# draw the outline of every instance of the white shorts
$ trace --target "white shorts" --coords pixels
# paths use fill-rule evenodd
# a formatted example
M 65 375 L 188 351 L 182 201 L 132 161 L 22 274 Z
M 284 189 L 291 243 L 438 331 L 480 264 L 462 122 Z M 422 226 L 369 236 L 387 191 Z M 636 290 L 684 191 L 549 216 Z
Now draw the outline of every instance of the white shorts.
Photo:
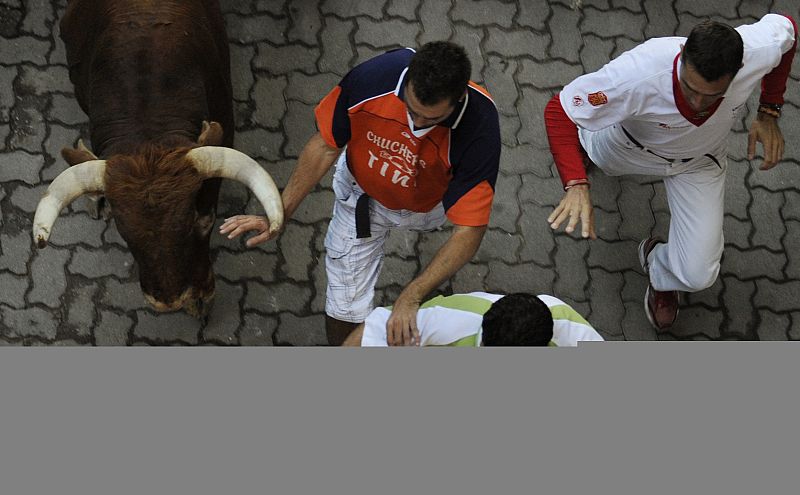
M 369 210 L 371 237 L 356 239 L 355 206 L 363 191 L 353 178 L 346 164 L 344 151 L 337 161 L 333 182 L 335 198 L 332 216 L 325 239 L 327 284 L 326 314 L 338 320 L 356 323 L 363 322 L 373 309 L 374 290 L 383 264 L 385 242 L 391 230 L 402 229 L 417 231 L 431 231 L 440 228 L 446 220 L 444 209 L 441 202 L 429 212 L 421 213 L 405 210 L 390 210 L 374 199 L 370 199 Z

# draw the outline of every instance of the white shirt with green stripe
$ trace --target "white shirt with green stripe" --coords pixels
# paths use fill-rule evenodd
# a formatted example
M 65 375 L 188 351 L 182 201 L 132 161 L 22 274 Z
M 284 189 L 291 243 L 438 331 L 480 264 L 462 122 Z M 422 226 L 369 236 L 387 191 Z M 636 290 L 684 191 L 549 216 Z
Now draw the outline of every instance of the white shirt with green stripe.
M 493 303 L 505 296 L 481 292 L 447 296 L 438 296 L 422 304 L 417 315 L 417 322 L 422 346 L 480 346 L 482 339 L 482 324 L 483 316 L 489 309 Z M 578 341 L 600 341 L 604 340 L 579 313 L 566 303 L 552 296 L 546 295 L 537 295 L 550 309 L 554 321 L 552 346 L 577 346 Z M 366 319 L 361 346 L 387 346 L 386 333 L 386 324 L 391 314 L 391 309 L 379 307 L 374 309 Z

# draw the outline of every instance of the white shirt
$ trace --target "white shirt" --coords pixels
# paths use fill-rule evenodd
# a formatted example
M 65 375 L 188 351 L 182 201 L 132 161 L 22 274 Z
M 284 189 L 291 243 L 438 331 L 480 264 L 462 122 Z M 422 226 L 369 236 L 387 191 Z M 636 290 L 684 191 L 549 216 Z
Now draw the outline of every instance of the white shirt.
M 695 126 L 678 111 L 673 93 L 673 76 L 675 60 L 686 41 L 684 37 L 654 38 L 621 55 L 596 72 L 579 77 L 565 87 L 560 94 L 560 102 L 568 116 L 580 129 L 595 131 L 620 123 L 639 143 L 669 159 L 693 158 L 708 153 L 717 155 L 725 151 L 726 138 L 737 119 L 743 106 L 765 75 L 778 65 L 783 54 L 793 46 L 795 35 L 791 21 L 787 17 L 769 13 L 757 23 L 736 28 L 744 43 L 743 66 L 731 83 L 720 106 L 701 126 Z M 620 144 L 627 139 L 618 125 L 608 137 Z M 676 67 L 680 71 L 680 59 Z

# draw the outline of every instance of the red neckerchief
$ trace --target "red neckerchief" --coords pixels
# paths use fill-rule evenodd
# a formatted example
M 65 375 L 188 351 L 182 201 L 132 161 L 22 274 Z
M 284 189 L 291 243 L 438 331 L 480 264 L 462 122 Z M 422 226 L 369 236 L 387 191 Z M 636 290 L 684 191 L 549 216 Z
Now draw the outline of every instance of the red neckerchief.
M 711 117 L 723 101 L 724 97 L 721 97 L 707 109 L 701 112 L 696 112 L 690 107 L 683 94 L 680 85 L 678 73 L 677 64 L 680 54 L 675 57 L 673 64 L 673 94 L 675 103 L 681 115 L 688 121 L 694 125 L 699 127 L 707 120 Z

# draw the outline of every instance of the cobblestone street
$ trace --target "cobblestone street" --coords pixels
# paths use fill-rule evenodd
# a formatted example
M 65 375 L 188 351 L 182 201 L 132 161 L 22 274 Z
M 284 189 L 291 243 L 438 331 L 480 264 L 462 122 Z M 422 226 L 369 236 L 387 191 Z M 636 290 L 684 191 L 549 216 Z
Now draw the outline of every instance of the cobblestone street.
M 771 10 L 799 16 L 797 0 L 560 0 L 251 0 L 221 0 L 229 35 L 237 128 L 234 147 L 258 160 L 283 189 L 306 140 L 316 131 L 313 108 L 351 67 L 386 50 L 445 38 L 465 46 L 473 64 L 472 78 L 490 90 L 500 111 L 503 151 L 490 228 L 475 259 L 438 290 L 442 293 L 475 291 L 548 293 L 572 304 L 607 340 L 800 340 L 800 64 L 795 59 L 780 123 L 786 142 L 785 160 L 771 171 L 759 171 L 760 158 L 747 161 L 747 129 L 755 113 L 757 95 L 752 96 L 746 113 L 731 135 L 725 205 L 725 248 L 719 278 L 710 289 L 684 297 L 680 318 L 670 331 L 657 333 L 646 320 L 642 300 L 647 282 L 637 259 L 637 242 L 652 234 L 667 237 L 669 214 L 663 183 L 651 177 L 609 178 L 596 170 L 591 175 L 598 239 L 589 242 L 551 231 L 545 219 L 561 198 L 562 188 L 550 155 L 542 117 L 545 104 L 562 86 L 652 36 L 685 35 L 706 17 L 736 25 L 753 22 Z M 59 150 L 88 137 L 87 117 L 77 105 L 57 27 L 67 0 L 0 0 L 0 345 L 324 345 L 325 266 L 323 242 L 332 206 L 331 172 L 306 199 L 279 239 L 251 250 L 212 231 L 212 253 L 217 286 L 216 301 L 206 323 L 182 313 L 159 314 L 147 307 L 138 284 L 137 266 L 112 221 L 91 218 L 87 198 L 77 200 L 60 214 L 48 248 L 38 250 L 30 239 L 33 213 L 49 182 L 67 167 Z M 375 303 L 387 306 L 430 259 L 449 234 L 446 230 L 430 234 L 392 233 Z M 220 197 L 217 225 L 233 213 L 262 213 L 256 200 L 243 185 L 225 180 Z

